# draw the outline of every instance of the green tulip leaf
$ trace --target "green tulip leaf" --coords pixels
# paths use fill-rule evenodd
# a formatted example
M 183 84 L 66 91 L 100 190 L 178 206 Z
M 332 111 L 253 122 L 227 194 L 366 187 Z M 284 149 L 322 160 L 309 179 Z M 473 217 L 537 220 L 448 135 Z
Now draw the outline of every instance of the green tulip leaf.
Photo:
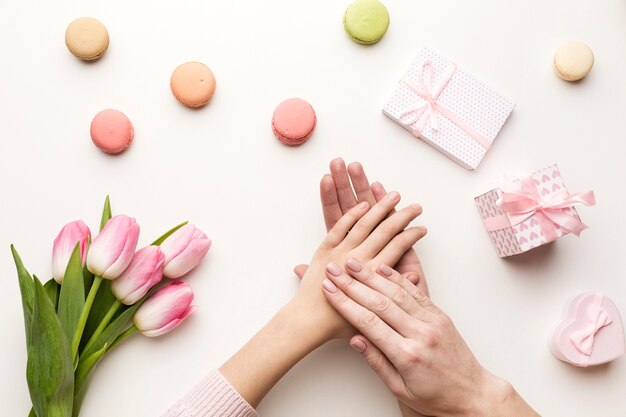
M 34 410 L 34 408 L 31 408 L 30 412 L 29 413 L 28 417 L 37 417 L 37 415 Z
M 128 328 L 132 321 L 134 314 L 141 304 L 141 302 L 136 303 L 125 310 L 110 323 L 106 328 L 95 340 L 88 349 L 86 349 L 82 352 L 82 356 L 89 357 L 101 349 L 106 345 L 111 345 L 117 337 L 121 334 Z
M 100 350 L 87 357 L 83 356 L 79 362 L 75 374 L 74 400 L 73 417 L 78 417 L 80 410 L 93 376 L 93 372 L 100 361 L 106 353 L 108 346 L 106 343 Z
M 27 366 L 27 379 L 34 410 L 39 417 L 66 417 L 72 414 L 74 384 L 74 371 L 73 362 L 70 350 L 70 344 L 52 304 L 39 280 L 34 276 L 34 291 L 30 346 L 29 346 Z
M 59 284 L 53 279 L 51 279 L 45 283 L 43 287 L 45 291 L 52 303 L 55 309 L 56 310 L 58 303 L 60 288 Z
M 83 265 L 83 277 L 85 293 L 85 297 L 87 297 L 94 279 L 94 274 L 90 272 L 87 268 L 86 263 L 84 267 Z
M 179 229 L 189 223 L 186 221 L 174 227 L 165 233 L 153 242 L 151 245 L 155 246 L 159 246 L 160 245 L 170 236 Z
M 103 319 L 116 299 L 111 290 L 111 281 L 107 280 L 102 280 L 102 282 L 94 300 L 92 307 L 83 332 L 80 349 L 82 351 Z
M 34 295 L 33 279 L 32 278 L 24 266 L 20 256 L 12 244 L 11 249 L 18 275 L 19 285 L 21 294 L 23 311 L 26 337 L 26 341 L 27 347 L 30 346 L 30 335 L 32 315 L 33 311 Z
M 81 261 L 80 245 L 78 243 L 74 249 L 70 258 L 61 287 L 58 304 L 58 316 L 64 331 L 67 336 L 70 343 L 74 336 L 85 302 L 85 297 L 83 273 Z
M 102 230 L 107 222 L 112 216 L 109 196 L 107 194 L 107 196 L 105 200 L 103 211 L 101 219 L 100 227 L 100 231 Z

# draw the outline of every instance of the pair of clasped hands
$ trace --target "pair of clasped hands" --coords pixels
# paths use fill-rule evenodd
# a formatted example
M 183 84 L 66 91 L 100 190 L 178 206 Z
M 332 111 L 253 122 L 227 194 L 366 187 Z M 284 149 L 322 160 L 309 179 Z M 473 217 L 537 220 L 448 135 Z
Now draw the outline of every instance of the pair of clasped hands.
M 316 251 L 309 265 L 298 265 L 294 270 L 302 281 L 296 296 L 286 305 L 236 354 L 219 369 L 223 375 L 252 406 L 256 407 L 271 388 L 292 366 L 309 353 L 329 340 L 347 337 L 351 346 L 360 353 L 397 399 L 403 416 L 537 416 L 507 381 L 493 375 L 479 364 L 448 316 L 431 301 L 420 261 L 413 247 L 428 232 L 424 226 L 409 226 L 423 211 L 417 203 L 396 210 L 401 198 L 397 192 L 388 192 L 378 181 L 370 184 L 361 165 L 355 162 L 346 167 L 343 160 L 335 159 L 330 164 L 330 174 L 323 177 L 320 186 L 322 207 L 328 234 Z

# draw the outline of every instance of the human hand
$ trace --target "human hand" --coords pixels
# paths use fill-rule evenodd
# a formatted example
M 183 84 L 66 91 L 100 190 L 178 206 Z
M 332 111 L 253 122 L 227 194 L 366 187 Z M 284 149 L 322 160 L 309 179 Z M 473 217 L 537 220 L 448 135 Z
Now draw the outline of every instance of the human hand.
M 380 182 L 370 184 L 362 165 L 358 162 L 352 162 L 347 167 L 342 158 L 336 158 L 330 162 L 330 174 L 325 174 L 320 183 L 320 196 L 324 219 L 327 231 L 331 229 L 341 217 L 360 202 L 367 202 L 371 207 L 388 193 Z M 428 295 L 428 289 L 421 263 L 415 250 L 411 247 L 403 255 L 394 267 L 400 273 L 419 287 L 423 291 Z M 308 267 L 305 263 L 294 267 L 294 272 L 299 278 L 303 277 Z
M 433 303 L 426 294 L 386 264 L 380 264 L 376 273 L 371 270 L 372 263 L 364 263 L 349 258 L 345 264 L 346 273 L 332 264 L 326 271 L 327 278 L 323 283 L 323 292 L 330 304 L 362 334 L 351 338 L 351 346 L 364 355 L 367 362 L 399 400 L 421 414 L 441 416 L 538 416 L 507 382 L 494 376 L 480 365 L 447 315 Z
M 421 207 L 416 203 L 396 212 L 392 212 L 401 199 L 397 192 L 390 192 L 370 209 L 368 203 L 362 202 L 350 209 L 333 227 L 314 255 L 310 265 L 303 277 L 299 290 L 291 304 L 298 307 L 289 310 L 299 312 L 298 320 L 306 320 L 306 325 L 319 331 L 324 340 L 340 337 L 347 337 L 354 334 L 354 330 L 326 301 L 320 290 L 321 284 L 325 276 L 324 270 L 329 263 L 342 264 L 350 257 L 359 257 L 367 264 L 376 265 L 383 263 L 395 264 L 407 250 L 426 234 L 426 229 L 422 226 L 406 228 L 421 212 Z M 312 326 L 311 321 L 316 322 Z

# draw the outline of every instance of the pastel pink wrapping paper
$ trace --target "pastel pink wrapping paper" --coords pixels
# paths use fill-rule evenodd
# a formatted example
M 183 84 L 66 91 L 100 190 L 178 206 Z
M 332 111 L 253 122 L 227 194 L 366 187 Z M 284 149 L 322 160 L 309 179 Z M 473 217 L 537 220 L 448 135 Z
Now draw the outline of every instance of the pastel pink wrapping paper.
M 569 231 L 554 223 L 554 236 L 549 236 L 542 228 L 538 215 L 533 215 L 518 224 L 511 225 L 509 221 L 507 226 L 495 230 L 491 225 L 495 219 L 505 219 L 507 215 L 497 203 L 503 193 L 499 187 L 475 198 L 477 206 L 487 230 L 499 256 L 504 257 L 519 254 L 553 241 L 569 233 Z M 567 191 L 559 170 L 555 164 L 534 173 L 529 176 L 542 199 L 546 201 Z M 562 208 L 562 212 L 572 217 L 576 222 L 581 223 L 577 210 L 573 207 Z M 521 179 L 517 179 L 514 183 L 519 184 Z
M 487 86 L 463 69 L 428 48 L 424 48 L 417 55 L 406 76 L 411 84 L 421 86 L 423 77 L 424 64 L 428 63 L 432 69 L 432 85 L 428 80 L 424 80 L 427 88 L 436 92 L 439 87 L 443 87 L 440 94 L 434 98 L 435 107 L 440 106 L 444 112 L 436 112 L 435 118 L 431 118 L 420 130 L 420 123 L 407 111 L 418 106 L 427 105 L 429 100 L 423 97 L 404 81 L 400 81 L 383 110 L 384 114 L 423 140 L 458 164 L 468 169 L 475 169 L 479 164 L 487 152 L 486 147 L 466 132 L 471 130 L 478 134 L 486 143 L 487 147 L 493 142 L 515 106 L 510 100 Z M 446 112 L 466 126 L 465 129 L 446 116 Z

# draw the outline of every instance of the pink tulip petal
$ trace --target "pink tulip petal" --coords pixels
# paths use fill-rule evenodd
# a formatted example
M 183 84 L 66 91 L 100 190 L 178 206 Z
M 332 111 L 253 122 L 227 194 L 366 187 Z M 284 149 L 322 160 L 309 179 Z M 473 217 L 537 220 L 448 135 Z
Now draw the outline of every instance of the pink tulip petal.
M 171 321 L 180 318 L 188 308 L 195 296 L 187 283 L 180 281 L 174 281 L 173 283 L 159 290 L 146 301 L 142 305 L 135 314 L 134 319 L 136 326 L 143 331 L 158 329 L 164 326 Z
M 67 223 L 61 230 L 55 239 L 53 244 L 52 263 L 52 274 L 57 282 L 62 283 L 70 257 L 76 245 L 80 244 L 81 260 L 84 263 L 87 248 L 90 237 L 90 230 L 82 220 Z
M 101 277 L 111 265 L 117 260 L 125 245 L 129 228 L 132 221 L 129 217 L 123 215 L 119 215 L 111 218 L 100 233 L 93 241 L 87 257 L 88 270 Z
M 116 260 L 102 273 L 101 277 L 108 279 L 114 279 L 123 273 L 130 263 L 135 252 L 138 241 L 140 231 L 139 229 L 139 225 L 133 221 L 132 224 L 130 224 L 125 237 L 124 244 Z
M 149 246 L 141 249 L 136 252 L 128 268 L 116 279 L 112 281 L 111 288 L 115 296 L 124 304 L 129 305 L 133 304 L 143 297 L 153 286 L 161 280 L 162 276 L 162 269 L 164 258 L 163 254 L 157 246 Z
M 187 247 L 183 252 L 166 264 L 164 271 L 165 276 L 172 279 L 181 277 L 186 274 L 198 265 L 210 249 L 211 242 L 205 235 L 203 239 L 191 241 Z
M 160 336 L 167 333 L 171 331 L 177 327 L 190 315 L 197 310 L 197 306 L 190 306 L 186 311 L 180 318 L 176 319 L 162 327 L 158 329 L 152 330 L 143 331 L 142 333 L 148 337 L 155 337 Z
M 161 249 L 165 255 L 165 264 L 169 263 L 174 258 L 180 254 L 188 245 L 193 238 L 194 233 L 196 229 L 194 225 L 188 224 L 179 229 L 166 239 L 161 245 Z

